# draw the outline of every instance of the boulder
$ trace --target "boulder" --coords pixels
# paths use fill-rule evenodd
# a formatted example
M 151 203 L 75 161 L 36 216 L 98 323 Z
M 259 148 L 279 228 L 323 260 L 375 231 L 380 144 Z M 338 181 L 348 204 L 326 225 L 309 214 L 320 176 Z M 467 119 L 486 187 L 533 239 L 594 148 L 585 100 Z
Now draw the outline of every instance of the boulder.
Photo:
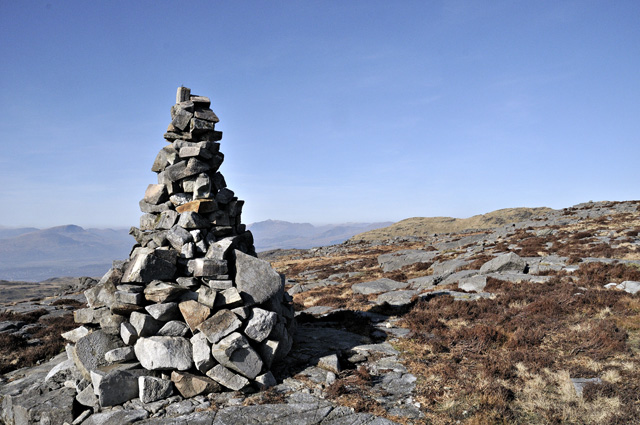
M 211 345 L 208 341 L 206 336 L 201 331 L 190 338 L 192 349 L 194 364 L 197 369 L 202 372 L 205 373 L 214 366 L 215 362 L 213 359 L 211 352 Z
M 259 374 L 263 367 L 263 363 L 260 357 L 250 345 L 247 339 L 241 333 L 235 332 L 222 339 L 212 347 L 212 356 L 221 364 L 227 368 L 237 372 L 250 379 L 254 379 Z
M 99 367 L 107 364 L 105 354 L 109 351 L 122 346 L 118 338 L 108 334 L 101 330 L 97 330 L 79 339 L 72 351 L 73 359 L 78 369 L 85 379 L 90 379 L 90 371 L 97 369 Z
M 179 303 L 179 309 L 181 313 L 192 332 L 196 333 L 195 332 L 199 325 L 207 319 L 211 314 L 211 309 L 208 307 L 193 300 L 189 300 Z
M 134 347 L 136 356 L 144 368 L 150 370 L 154 370 L 173 369 L 182 371 L 190 369 L 193 363 L 192 356 L 192 348 L 190 342 L 183 337 L 152 336 L 148 338 L 139 338 Z
M 354 293 L 367 295 L 372 294 L 383 293 L 403 289 L 409 286 L 409 283 L 399 282 L 387 278 L 383 278 L 375 281 L 363 282 L 352 285 L 351 289 Z
M 173 394 L 173 383 L 169 380 L 148 376 L 140 376 L 138 379 L 139 397 L 142 403 L 149 403 L 169 397 Z
M 391 272 L 416 263 L 426 263 L 431 262 L 438 253 L 437 251 L 409 250 L 401 250 L 396 252 L 380 255 L 378 258 L 378 262 L 384 272 Z
M 251 310 L 251 314 L 244 331 L 245 335 L 257 342 L 261 342 L 268 337 L 277 321 L 277 317 L 276 313 L 264 310 L 257 307 Z
M 160 303 L 164 303 L 172 301 L 176 299 L 187 290 L 186 288 L 177 284 L 159 281 L 152 281 L 144 290 L 145 298 L 149 301 Z
M 465 291 L 472 292 L 482 292 L 487 284 L 487 277 L 482 275 L 473 276 L 461 279 L 458 284 L 458 288 Z
M 236 265 L 236 286 L 246 306 L 250 306 L 263 303 L 276 294 L 284 286 L 281 277 L 271 266 L 269 262 L 253 257 L 235 249 Z
M 218 364 L 211 369 L 207 372 L 207 376 L 211 378 L 218 383 L 223 386 L 232 390 L 237 391 L 243 388 L 249 384 L 249 380 L 243 376 L 234 373 L 220 364 Z
M 189 328 L 187 324 L 181 321 L 174 320 L 166 323 L 160 329 L 156 334 L 158 336 L 185 336 L 189 332 Z
M 210 343 L 215 344 L 223 338 L 241 327 L 242 323 L 234 313 L 226 309 L 222 309 L 196 327 L 196 329 L 202 332 L 206 336 Z
M 512 252 L 500 255 L 493 259 L 483 264 L 480 269 L 480 272 L 484 274 L 496 272 L 509 273 L 524 273 L 527 267 L 526 261 L 516 254 Z
M 203 393 L 218 392 L 220 391 L 220 385 L 215 381 L 208 377 L 184 372 L 178 372 L 174 371 L 171 375 L 171 380 L 180 394 L 185 398 L 191 398 Z

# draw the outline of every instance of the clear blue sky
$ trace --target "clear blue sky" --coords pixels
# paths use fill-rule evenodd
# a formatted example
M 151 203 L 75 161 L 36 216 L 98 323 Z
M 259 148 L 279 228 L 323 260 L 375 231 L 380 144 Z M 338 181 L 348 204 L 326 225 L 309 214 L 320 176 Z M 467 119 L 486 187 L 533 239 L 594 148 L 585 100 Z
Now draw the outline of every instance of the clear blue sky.
M 178 85 L 190 87 L 193 93 L 209 96 L 223 132 L 222 149 L 227 158 L 221 169 L 231 189 L 245 202 L 244 223 L 273 219 L 318 223 L 394 221 L 413 216 L 469 216 L 505 207 L 540 206 L 563 208 L 587 200 L 640 199 L 640 1 L 172 1 L 0 1 L 0 225 L 44 227 L 72 223 L 84 226 L 136 226 L 140 215 L 137 204 L 148 184 L 157 182 L 150 168 L 163 139 Z

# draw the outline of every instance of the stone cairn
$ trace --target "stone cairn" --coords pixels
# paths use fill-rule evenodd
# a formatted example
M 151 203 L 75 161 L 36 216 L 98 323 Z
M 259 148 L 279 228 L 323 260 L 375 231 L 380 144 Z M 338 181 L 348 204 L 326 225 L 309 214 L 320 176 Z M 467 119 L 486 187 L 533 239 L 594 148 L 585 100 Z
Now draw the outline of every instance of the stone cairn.
M 284 289 L 284 276 L 280 275 L 267 262 L 257 258 L 251 234 L 241 222 L 242 203 L 227 186 L 223 176 L 218 170 L 225 157 L 219 150 L 222 133 L 214 129 L 218 119 L 206 97 L 191 95 L 189 88 L 179 87 L 177 94 L 177 102 L 171 109 L 172 121 L 164 137 L 170 144 L 161 148 L 151 169 L 158 174 L 158 184 L 150 184 L 139 204 L 143 213 L 139 228 L 132 228 L 130 232 L 137 242 L 127 261 L 115 261 L 113 266 L 96 285 L 85 292 L 89 307 L 75 311 L 75 321 L 83 326 L 62 335 L 76 345 L 69 344 L 66 349 L 86 383 L 78 386 L 77 401 L 90 407 L 119 405 L 138 396 L 145 404 L 171 396 L 176 389 L 184 398 L 227 389 L 236 390 L 263 389 L 276 383 L 270 367 L 285 357 L 290 350 L 295 323 L 291 299 Z

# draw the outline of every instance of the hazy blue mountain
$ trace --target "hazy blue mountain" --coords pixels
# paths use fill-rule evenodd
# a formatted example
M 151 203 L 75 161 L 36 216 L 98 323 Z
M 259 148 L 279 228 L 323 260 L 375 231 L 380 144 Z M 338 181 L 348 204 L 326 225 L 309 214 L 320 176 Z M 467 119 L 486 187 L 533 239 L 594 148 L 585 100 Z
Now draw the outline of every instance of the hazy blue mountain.
M 294 223 L 276 220 L 268 220 L 249 224 L 248 228 L 253 233 L 255 246 L 257 251 L 263 251 L 275 249 L 306 248 L 336 244 L 341 243 L 359 233 L 384 227 L 389 226 L 392 222 L 372 223 L 348 223 L 317 226 L 307 223 Z
M 85 229 L 74 224 L 44 229 L 29 229 L 23 232 L 18 229 L 0 229 L 0 235 L 9 235 L 0 238 L 0 279 L 9 280 L 39 281 L 58 276 L 86 276 L 99 277 L 109 269 L 113 260 L 126 258 L 135 241 L 128 234 L 128 229 Z M 16 230 L 14 237 L 8 230 Z
M 110 229 L 84 228 L 74 225 L 64 225 L 45 229 L 0 227 L 0 280 L 15 281 L 42 281 L 53 277 L 70 276 L 78 277 L 82 276 L 101 277 L 111 266 L 113 260 L 126 259 L 135 241 L 128 233 L 128 229 Z M 351 223 L 317 226 L 307 223 L 293 223 L 275 220 L 252 223 L 248 227 L 254 235 L 256 250 L 261 251 L 282 248 L 307 248 L 341 243 L 353 236 L 360 233 L 387 226 L 393 223 Z

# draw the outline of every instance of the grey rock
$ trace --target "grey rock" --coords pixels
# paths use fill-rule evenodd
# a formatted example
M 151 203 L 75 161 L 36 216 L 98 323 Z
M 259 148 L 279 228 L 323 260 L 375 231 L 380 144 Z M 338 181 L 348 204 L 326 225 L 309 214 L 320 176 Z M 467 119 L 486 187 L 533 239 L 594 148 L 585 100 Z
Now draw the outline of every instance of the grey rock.
M 164 176 L 168 181 L 173 182 L 198 174 L 206 172 L 210 169 L 210 166 L 206 163 L 196 158 L 190 158 L 187 162 L 181 161 L 167 167 L 163 172 Z
M 233 200 L 234 196 L 234 192 L 229 189 L 225 187 L 225 188 L 220 189 L 218 193 L 216 195 L 216 201 L 220 204 L 227 204 Z
M 219 311 L 196 327 L 196 329 L 205 334 L 210 343 L 215 344 L 219 342 L 223 338 L 238 329 L 239 329 L 242 323 L 237 317 L 237 316 L 227 309 L 224 309 Z
M 193 116 L 193 113 L 181 108 L 177 107 L 174 108 L 172 113 L 173 119 L 171 124 L 176 128 L 184 131 L 190 124 L 190 122 Z
M 62 333 L 61 336 L 65 339 L 69 341 L 74 343 L 76 342 L 81 338 L 85 336 L 89 333 L 89 331 L 85 326 L 81 326 L 79 327 L 74 329 L 67 332 Z
M 260 391 L 265 390 L 276 385 L 277 385 L 277 381 L 271 372 L 267 370 L 267 372 L 263 374 L 256 377 L 254 382 Z
M 134 345 L 137 339 L 139 337 L 135 328 L 131 323 L 127 322 L 122 322 L 120 329 L 120 334 L 121 338 L 126 345 Z
M 196 118 L 192 118 L 190 122 L 190 131 L 194 134 L 202 133 L 214 130 L 215 126 L 213 122 Z
M 321 424 L 333 408 L 329 403 L 322 403 L 315 402 L 309 403 L 268 404 L 260 405 L 231 407 L 219 412 L 216 416 L 216 421 L 221 424 L 237 425 L 246 424 L 297 424 L 304 425 Z M 354 422 L 342 421 L 335 424 L 353 424 L 358 422 Z
M 468 261 L 460 259 L 454 259 L 447 261 L 441 262 L 437 262 L 432 265 L 433 275 L 441 275 L 448 276 L 458 271 L 463 267 L 470 263 Z
M 196 334 L 190 339 L 192 346 L 193 358 L 195 367 L 201 372 L 205 373 L 215 365 L 211 352 L 211 346 L 206 337 L 202 332 Z
M 168 201 L 168 195 L 167 190 L 165 185 L 161 184 L 150 184 L 147 188 L 143 199 L 145 202 L 153 205 L 157 205 L 164 202 Z
M 434 288 L 436 284 L 436 276 L 431 275 L 425 276 L 411 279 L 407 282 L 410 284 L 411 289 L 418 290 L 425 290 Z
M 121 303 L 137 305 L 142 305 L 144 299 L 144 295 L 140 293 L 127 292 L 123 291 L 115 291 L 115 299 L 116 303 Z
M 183 245 L 180 253 L 180 257 L 188 259 L 191 259 L 195 257 L 196 247 L 195 249 L 195 244 L 196 243 L 190 242 Z
M 179 192 L 181 193 L 176 193 L 170 197 L 170 201 L 174 206 L 178 207 L 189 203 L 193 201 L 193 198 L 192 193 L 187 193 Z
M 342 370 L 340 364 L 337 354 L 332 354 L 330 355 L 324 356 L 318 359 L 318 364 L 317 362 L 318 367 L 331 372 L 338 373 Z
M 179 309 L 181 313 L 192 332 L 196 333 L 196 330 L 200 324 L 204 322 L 211 314 L 211 309 L 208 307 L 194 300 L 190 300 L 179 303 Z
M 211 188 L 211 180 L 207 174 L 200 174 L 195 181 L 193 193 L 193 199 L 207 199 L 212 197 Z
M 179 149 L 179 154 L 180 158 L 187 159 L 193 157 L 200 157 L 204 159 L 209 159 L 212 157 L 212 153 L 208 150 L 201 146 L 185 146 Z
M 479 270 L 462 270 L 457 272 L 456 272 L 441 280 L 436 279 L 437 285 L 447 285 L 456 283 L 465 278 L 477 275 Z
M 144 289 L 145 298 L 150 301 L 160 303 L 170 302 L 178 298 L 182 294 L 188 290 L 184 287 L 173 283 L 158 281 L 153 281 Z
M 173 383 L 169 380 L 167 380 L 150 376 L 141 376 L 138 378 L 139 396 L 142 403 L 149 403 L 169 397 L 173 394 Z
M 236 287 L 233 287 L 220 291 L 217 296 L 215 306 L 218 307 L 223 307 L 229 309 L 231 309 L 242 305 L 243 303 L 241 296 Z
M 193 241 L 192 235 L 185 229 L 175 224 L 167 233 L 167 239 L 173 248 L 179 251 L 181 251 L 183 245 Z
M 149 414 L 145 409 L 137 409 L 135 410 L 113 410 L 92 414 L 87 420 L 82 423 L 82 425 L 129 425 L 147 418 Z
M 82 405 L 89 407 L 94 408 L 94 410 L 99 410 L 99 400 L 96 394 L 95 394 L 93 385 L 89 383 L 89 385 L 79 392 L 76 397 L 76 401 Z
M 210 227 L 210 222 L 205 218 L 199 214 L 193 211 L 186 211 L 181 214 L 177 225 L 185 229 L 201 229 Z
M 166 369 L 187 370 L 193 365 L 191 343 L 186 339 L 182 337 L 153 336 L 148 338 L 139 338 L 134 347 L 136 356 L 144 368 L 150 370 Z
M 168 230 L 172 228 L 176 223 L 178 219 L 179 215 L 176 211 L 172 210 L 166 210 L 161 212 L 159 216 L 154 229 L 159 230 Z
M 479 276 L 474 276 L 461 279 L 458 284 L 458 288 L 465 291 L 472 292 L 482 292 L 487 284 L 487 276 L 477 275 Z
M 205 258 L 197 258 L 188 262 L 188 270 L 192 273 L 194 277 L 214 277 L 227 274 L 228 270 L 227 262 L 213 259 Z
M 602 382 L 601 378 L 571 378 L 572 383 L 574 387 L 575 391 L 578 396 L 578 397 L 582 397 L 584 388 L 588 383 L 600 384 Z
M 178 304 L 174 302 L 167 302 L 169 303 L 155 304 L 150 305 L 144 308 L 154 319 L 161 321 L 167 321 L 174 320 L 180 317 L 178 308 Z
M 260 357 L 250 345 L 247 339 L 240 333 L 234 332 L 221 340 L 212 347 L 212 355 L 218 362 L 227 368 L 237 372 L 250 379 L 254 379 L 261 371 L 263 363 Z
M 436 251 L 410 250 L 403 250 L 378 256 L 378 262 L 384 272 L 394 271 L 416 263 L 426 263 L 431 261 L 439 253 Z
M 623 290 L 625 290 L 624 291 L 634 295 L 640 291 L 640 282 L 634 281 L 624 281 L 615 287 L 618 289 Z
M 211 289 L 211 288 L 205 286 L 201 286 L 196 292 L 198 293 L 198 302 L 202 304 L 212 308 L 216 303 L 217 291 Z
M 263 303 L 276 294 L 283 286 L 282 277 L 271 267 L 270 263 L 251 256 L 235 249 L 236 261 L 236 285 L 244 301 L 246 306 L 250 306 Z
M 397 291 L 392 291 L 380 294 L 376 300 L 376 304 L 380 305 L 385 303 L 391 306 L 398 307 L 402 307 L 411 304 L 413 298 L 420 293 L 420 291 L 414 290 L 399 290 Z
M 73 420 L 73 416 L 72 412 L 75 395 L 75 390 L 70 388 L 62 388 L 42 393 L 29 391 L 24 394 L 16 396 L 7 396 L 3 402 L 2 419 L 8 424 L 24 425 L 31 424 L 61 424 L 65 422 L 71 423 Z
M 493 259 L 483 264 L 480 269 L 481 273 L 501 272 L 503 273 L 512 272 L 519 273 L 523 273 L 527 266 L 526 262 L 516 254 L 512 252 L 500 255 Z
M 68 359 L 53 367 L 46 376 L 44 382 L 64 383 L 64 381 L 77 378 L 78 376 L 78 371 L 73 360 L 74 359 Z
M 136 335 L 140 337 L 144 337 L 153 335 L 161 328 L 162 324 L 156 320 L 150 315 L 137 312 L 132 312 L 130 316 L 129 321 L 136 331 Z
M 135 355 L 133 347 L 128 346 L 126 347 L 116 348 L 105 353 L 105 360 L 109 363 L 123 362 L 133 360 L 135 359 Z
M 108 372 L 104 375 L 95 389 L 97 393 L 100 405 L 104 407 L 112 406 L 122 404 L 134 398 L 138 397 L 139 393 L 138 381 L 138 377 L 149 372 L 139 369 L 137 370 L 116 370 Z
M 112 268 L 105 274 L 100 283 L 88 289 L 84 293 L 90 308 L 108 307 L 112 305 L 115 299 L 116 288 L 114 283 L 118 284 L 122 276 L 122 270 Z
M 358 283 L 351 286 L 351 288 L 354 293 L 363 294 L 367 295 L 372 294 L 388 292 L 395 290 L 403 289 L 409 286 L 409 283 L 399 282 L 387 278 L 383 278 L 375 281 Z
M 211 279 L 207 279 L 206 283 L 210 288 L 218 291 L 222 291 L 233 287 L 233 281 L 231 280 L 223 280 Z
M 158 173 L 164 170 L 168 166 L 174 164 L 177 158 L 177 153 L 175 149 L 171 144 L 162 148 L 158 153 L 155 159 L 151 170 Z
M 156 334 L 158 336 L 178 336 L 185 337 L 189 331 L 189 328 L 187 324 L 181 321 L 176 320 L 172 320 L 164 324 Z
M 268 337 L 276 323 L 277 319 L 276 313 L 256 307 L 251 310 L 251 314 L 244 331 L 245 335 L 257 342 L 261 342 Z
M 234 373 L 220 364 L 218 364 L 211 369 L 205 374 L 209 377 L 223 386 L 232 390 L 237 391 L 241 389 L 249 384 L 249 380 L 243 376 Z
M 170 201 L 166 201 L 157 205 L 149 204 L 143 200 L 139 200 L 139 205 L 141 212 L 146 213 L 160 213 L 168 210 L 174 206 Z
M 139 250 L 126 267 L 123 275 L 122 282 L 149 282 L 156 280 L 171 279 L 174 275 L 176 271 L 175 265 L 159 256 L 152 249 L 144 248 Z
M 191 398 L 203 393 L 216 392 L 221 389 L 217 382 L 208 377 L 193 374 L 185 372 L 181 372 L 173 371 L 171 375 L 171 380 L 175 385 L 176 388 L 181 395 L 186 398 Z
M 90 379 L 90 371 L 96 369 L 100 366 L 106 365 L 105 353 L 113 349 L 118 348 L 122 345 L 114 336 L 106 334 L 103 330 L 97 330 L 79 339 L 72 352 L 74 361 L 78 369 L 85 379 Z

